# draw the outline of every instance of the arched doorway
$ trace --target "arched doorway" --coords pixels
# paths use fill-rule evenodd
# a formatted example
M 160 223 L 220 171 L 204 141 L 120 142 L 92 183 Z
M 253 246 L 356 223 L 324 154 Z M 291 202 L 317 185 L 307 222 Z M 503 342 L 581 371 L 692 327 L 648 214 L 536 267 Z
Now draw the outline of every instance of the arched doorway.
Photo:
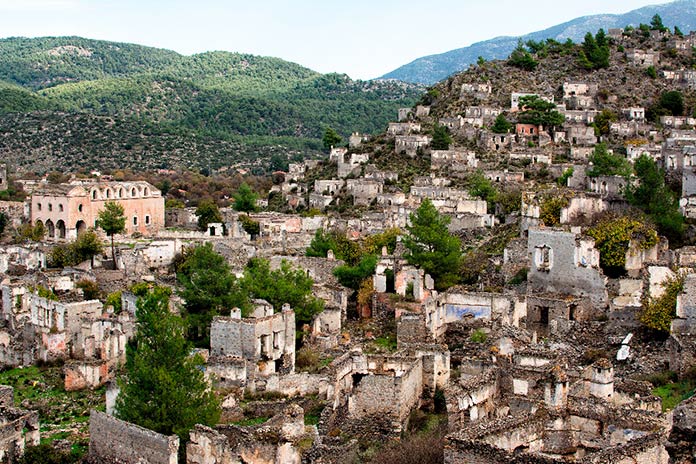
M 87 228 L 86 223 L 82 220 L 78 220 L 75 227 L 76 228 L 76 232 L 78 236 L 80 235 L 87 230 Z
M 62 219 L 57 221 L 56 226 L 59 240 L 60 239 L 65 239 L 66 237 L 66 228 L 65 223 Z
M 53 222 L 50 219 L 46 221 L 45 226 L 47 230 L 49 239 L 50 238 L 55 238 L 55 226 Z

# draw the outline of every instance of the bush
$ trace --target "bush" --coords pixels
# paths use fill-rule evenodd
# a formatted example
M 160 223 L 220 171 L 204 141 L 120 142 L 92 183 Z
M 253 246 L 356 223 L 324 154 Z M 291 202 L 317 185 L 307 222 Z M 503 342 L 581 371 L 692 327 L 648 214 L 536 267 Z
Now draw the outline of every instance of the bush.
M 114 313 L 119 314 L 122 310 L 122 291 L 119 290 L 114 292 L 107 295 L 105 303 L 106 306 L 112 306 L 114 309 Z
M 57 450 L 49 444 L 41 444 L 37 446 L 30 446 L 26 448 L 23 456 L 18 460 L 18 464 L 70 464 L 77 463 L 81 458 L 80 454 L 73 451 L 69 452 Z
M 669 333 L 672 319 L 676 316 L 676 303 L 677 297 L 683 290 L 685 274 L 678 274 L 673 277 L 666 280 L 663 284 L 665 291 L 659 298 L 652 298 L 645 304 L 639 316 L 640 322 L 647 327 L 660 332 Z
M 477 329 L 470 335 L 470 340 L 475 343 L 485 343 L 488 337 L 487 333 L 482 329 Z
M 561 212 L 562 209 L 568 206 L 569 201 L 565 196 L 559 195 L 554 196 L 548 196 L 541 202 L 540 209 L 540 221 L 546 226 L 552 227 L 560 224 Z
M 258 236 L 260 233 L 260 223 L 252 219 L 248 215 L 240 214 L 239 219 L 245 232 L 254 237 Z
M 444 453 L 443 430 L 437 430 L 430 433 L 411 435 L 396 443 L 391 444 L 381 449 L 374 457 L 371 462 L 383 464 L 437 464 L 444 462 Z
M 85 300 L 92 300 L 99 299 L 101 292 L 97 283 L 90 280 L 84 279 L 79 281 L 74 285 L 78 288 L 82 289 Z
M 311 373 L 317 371 L 320 359 L 319 354 L 313 349 L 306 345 L 296 351 L 296 359 L 295 364 L 298 370 L 302 371 L 306 371 Z
M 640 249 L 649 249 L 658 243 L 657 231 L 643 220 L 622 216 L 617 218 L 607 217 L 601 220 L 593 227 L 587 231 L 587 235 L 595 239 L 595 245 L 600 252 L 600 265 L 604 271 L 623 270 L 626 260 L 626 255 L 631 240 L 636 241 Z

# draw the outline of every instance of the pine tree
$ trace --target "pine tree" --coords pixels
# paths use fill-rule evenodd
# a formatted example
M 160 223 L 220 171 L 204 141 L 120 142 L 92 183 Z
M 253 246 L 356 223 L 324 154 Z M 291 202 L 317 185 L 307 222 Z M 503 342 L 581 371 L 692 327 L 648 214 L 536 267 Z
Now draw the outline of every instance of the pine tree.
M 234 200 L 233 206 L 236 211 L 245 212 L 254 212 L 257 208 L 256 203 L 258 196 L 251 188 L 247 183 L 242 183 L 237 191 L 233 196 Z
M 98 216 L 97 225 L 105 231 L 105 232 L 111 239 L 112 258 L 115 262 L 114 235 L 125 232 L 125 223 L 126 219 L 124 213 L 124 207 L 119 203 L 111 201 L 106 201 L 103 209 L 99 211 Z
M 181 318 L 170 312 L 168 303 L 170 291 L 157 286 L 137 301 L 137 328 L 135 336 L 127 348 L 126 375 L 119 380 L 120 392 L 116 404 L 116 415 L 121 419 L 167 435 L 176 434 L 185 442 L 191 429 L 195 424 L 216 425 L 220 415 L 220 405 L 199 367 L 203 361 L 199 355 L 191 356 L 192 347 L 184 336 L 184 324 Z
M 433 135 L 432 140 L 430 145 L 433 150 L 448 150 L 451 143 L 452 143 L 452 139 L 446 126 L 436 125 L 433 131 Z
M 450 218 L 439 213 L 429 199 L 425 199 L 415 213 L 410 215 L 410 224 L 407 228 L 409 234 L 405 236 L 403 242 L 408 251 L 406 257 L 409 263 L 419 266 L 434 279 L 436 288 L 442 290 L 456 284 L 459 278 L 460 265 L 462 257 L 460 240 L 449 232 L 447 227 L 450 222 Z

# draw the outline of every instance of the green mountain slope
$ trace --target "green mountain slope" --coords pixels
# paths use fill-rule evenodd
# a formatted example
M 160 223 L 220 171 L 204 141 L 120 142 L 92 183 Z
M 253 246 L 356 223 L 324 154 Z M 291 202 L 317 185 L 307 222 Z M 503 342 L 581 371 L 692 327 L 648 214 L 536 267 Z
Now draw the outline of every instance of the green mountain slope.
M 283 144 L 298 148 L 315 149 L 326 127 L 331 126 L 344 136 L 352 132 L 375 133 L 384 129 L 399 107 L 412 105 L 423 88 L 392 81 L 356 82 L 344 75 L 332 74 L 323 75 L 280 59 L 216 51 L 186 57 L 170 51 L 132 45 L 69 37 L 35 39 L 13 38 L 0 40 L 0 114 L 47 110 L 70 114 L 84 113 L 127 121 L 166 132 L 184 132 L 244 145 Z M 80 148 L 61 145 L 63 151 L 78 152 Z M 296 138 L 280 140 L 273 137 Z

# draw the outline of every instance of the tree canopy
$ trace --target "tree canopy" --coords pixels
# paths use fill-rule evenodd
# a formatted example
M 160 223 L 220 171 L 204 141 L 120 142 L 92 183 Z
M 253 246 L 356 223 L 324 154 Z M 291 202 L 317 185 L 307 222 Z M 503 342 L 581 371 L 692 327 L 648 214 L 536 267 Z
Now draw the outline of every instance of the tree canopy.
M 581 66 L 589 70 L 605 68 L 609 67 L 610 50 L 608 41 L 604 29 L 599 29 L 596 35 L 593 36 L 589 31 L 585 36 L 582 48 L 579 52 L 579 56 L 578 60 Z
M 60 244 L 52 249 L 49 255 L 49 262 L 52 267 L 63 267 L 74 266 L 92 258 L 103 251 L 103 244 L 92 228 L 79 234 L 76 240 L 67 244 Z
M 258 198 L 258 196 L 245 181 L 240 186 L 237 192 L 233 195 L 234 201 L 233 206 L 236 211 L 245 212 L 253 212 L 257 210 L 256 202 Z
M 606 144 L 602 143 L 596 145 L 594 150 L 588 159 L 593 165 L 585 172 L 589 177 L 610 176 L 619 175 L 625 177 L 629 177 L 632 172 L 632 168 L 630 162 L 624 157 L 618 154 L 610 153 L 607 149 Z
M 409 263 L 420 267 L 434 279 L 436 288 L 440 290 L 445 289 L 457 283 L 459 274 L 462 255 L 460 240 L 446 229 L 450 222 L 450 218 L 439 213 L 429 199 L 424 199 L 420 207 L 410 215 L 410 224 L 407 228 L 408 234 L 404 238 L 403 243 L 408 250 L 406 257 Z
M 155 287 L 137 301 L 137 325 L 134 338 L 127 346 L 126 355 L 125 376 L 119 379 L 120 392 L 116 404 L 116 415 L 121 419 L 167 435 L 176 434 L 184 441 L 188 440 L 189 431 L 195 424 L 216 425 L 220 416 L 220 403 L 208 385 L 200 366 L 204 363 L 200 355 L 191 356 L 192 347 L 185 337 L 183 320 L 169 311 L 169 289 Z
M 222 216 L 218 207 L 211 199 L 205 199 L 200 202 L 195 212 L 198 219 L 197 223 L 200 230 L 206 231 L 209 223 L 219 223 L 223 221 Z
M 97 222 L 98 227 L 102 228 L 111 239 L 112 258 L 115 263 L 114 235 L 122 233 L 125 231 L 125 223 L 126 219 L 124 213 L 124 208 L 120 203 L 113 201 L 105 201 L 103 210 L 99 210 Z
M 186 318 L 189 325 L 189 336 L 198 344 L 205 347 L 208 342 L 208 332 L 213 316 L 221 314 L 223 310 L 230 310 L 236 306 L 241 308 L 246 300 L 240 299 L 236 279 L 224 257 L 213 250 L 211 243 L 206 243 L 185 252 L 183 259 L 176 270 L 177 279 L 182 288 L 179 294 L 185 301 L 184 305 Z
M 536 95 L 526 95 L 519 98 L 519 107 L 522 111 L 518 114 L 518 122 L 527 124 L 541 125 L 547 127 L 553 127 L 562 125 L 565 119 L 564 115 L 556 110 L 556 105 L 543 99 Z
M 684 219 L 679 209 L 679 195 L 669 189 L 665 182 L 664 170 L 660 169 L 652 158 L 646 155 L 642 155 L 633 163 L 638 182 L 630 184 L 627 189 L 626 196 L 629 203 L 644 211 L 655 223 L 659 232 L 667 237 L 673 245 L 680 243 L 683 237 L 684 227 Z
M 493 125 L 492 124 L 491 131 L 494 133 L 501 134 L 508 133 L 512 129 L 512 125 L 501 112 L 496 118 Z
M 298 328 L 305 324 L 310 324 L 315 315 L 323 311 L 324 302 L 316 298 L 312 295 L 313 280 L 301 269 L 296 269 L 284 259 L 278 269 L 271 270 L 269 261 L 261 258 L 253 258 L 249 262 L 239 283 L 239 288 L 242 293 L 241 299 L 245 299 L 249 307 L 252 299 L 262 299 L 268 301 L 273 307 L 275 311 L 281 311 L 283 304 L 289 304 L 294 311 Z
M 338 145 L 342 141 L 342 137 L 331 127 L 326 127 L 322 138 L 322 142 L 325 149 L 329 150 L 333 147 Z
M 452 138 L 447 127 L 439 124 L 434 127 L 433 132 L 432 140 L 430 145 L 432 150 L 448 150 L 450 145 L 452 142 Z
M 587 230 L 587 235 L 595 239 L 595 244 L 600 253 L 600 265 L 608 274 L 619 274 L 624 271 L 626 256 L 631 239 L 642 249 L 647 249 L 658 243 L 658 235 L 652 226 L 639 218 L 632 218 L 625 216 L 619 217 L 608 217 L 604 218 L 591 228 Z
M 520 39 L 516 48 L 510 55 L 507 62 L 509 65 L 513 66 L 529 71 L 533 71 L 538 65 L 538 63 L 527 50 L 524 45 L 521 39 Z

